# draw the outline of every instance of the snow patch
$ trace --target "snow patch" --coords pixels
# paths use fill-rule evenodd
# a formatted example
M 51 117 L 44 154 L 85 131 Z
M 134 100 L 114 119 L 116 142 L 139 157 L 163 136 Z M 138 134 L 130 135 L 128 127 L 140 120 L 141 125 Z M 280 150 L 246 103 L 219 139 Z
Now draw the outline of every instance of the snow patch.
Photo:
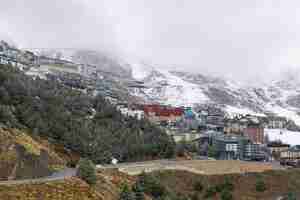
M 164 81 L 168 84 L 163 89 L 163 94 L 160 98 L 161 103 L 165 104 L 169 104 L 175 106 L 192 106 L 197 103 L 204 103 L 210 99 L 203 93 L 203 92 L 199 85 L 191 83 L 188 82 L 179 77 L 172 74 L 166 70 L 157 70 L 158 72 L 162 74 L 164 78 L 160 77 L 158 81 Z
M 150 66 L 143 63 L 131 63 L 130 66 L 132 70 L 132 77 L 137 80 L 142 80 L 148 76 L 153 70 L 154 69 Z
M 296 145 L 300 145 L 300 132 L 296 132 L 290 131 L 283 129 L 265 129 L 265 135 L 268 135 L 270 141 L 275 141 L 279 140 L 283 142 L 284 143 L 289 144 L 293 146 Z
M 227 113 L 231 116 L 233 116 L 237 114 L 247 115 L 247 114 L 256 116 L 260 116 L 265 117 L 265 115 L 260 113 L 258 113 L 246 108 L 240 108 L 227 105 L 225 109 Z
M 291 109 L 282 108 L 282 107 L 276 105 L 272 105 L 268 104 L 267 106 L 267 110 L 268 110 L 278 115 L 278 116 L 282 116 L 287 118 L 288 119 L 293 120 L 296 124 L 300 126 L 300 117 L 297 113 L 297 112 Z

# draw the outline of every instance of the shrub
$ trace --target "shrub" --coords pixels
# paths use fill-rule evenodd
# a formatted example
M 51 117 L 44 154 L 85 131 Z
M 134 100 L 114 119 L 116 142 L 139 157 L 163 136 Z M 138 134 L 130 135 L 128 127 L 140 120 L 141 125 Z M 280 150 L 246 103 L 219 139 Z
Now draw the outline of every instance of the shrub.
M 220 185 L 216 185 L 215 188 L 216 192 L 218 193 L 222 192 L 224 188 L 223 184 L 218 184 Z
M 233 196 L 231 192 L 227 189 L 223 189 L 221 193 L 221 200 L 233 200 Z
M 233 191 L 234 190 L 234 186 L 231 179 L 227 176 L 225 177 L 225 181 L 223 185 L 223 190 Z
M 119 198 L 119 200 L 135 200 L 133 193 L 129 188 L 127 184 L 126 184 L 122 187 L 121 192 Z
M 95 166 L 92 161 L 91 161 L 87 159 L 80 159 L 79 163 L 78 163 L 79 165 L 77 174 L 78 176 L 79 177 L 88 183 L 88 184 L 93 185 L 95 184 L 97 180 L 96 175 L 96 171 Z
M 208 157 L 211 157 L 216 158 L 217 156 L 217 152 L 215 147 L 211 145 L 208 147 Z
M 212 187 L 208 187 L 206 190 L 204 197 L 206 198 L 210 198 L 216 195 L 217 191 L 216 192 L 216 187 L 210 186 Z
M 145 199 L 144 192 L 143 188 L 140 183 L 137 182 L 134 186 L 133 189 L 133 191 L 135 195 L 135 200 L 143 200 Z
M 166 189 L 159 181 L 155 176 L 147 174 L 143 172 L 139 177 L 138 184 L 145 190 L 143 191 L 151 195 L 156 198 L 161 197 L 165 195 L 167 191 Z
M 193 193 L 190 198 L 192 200 L 200 200 L 199 194 L 197 193 Z
M 198 181 L 194 183 L 194 190 L 198 192 L 201 192 L 203 190 L 203 186 L 201 181 Z
M 258 192 L 262 192 L 266 191 L 267 187 L 266 189 L 266 184 L 265 183 L 262 179 L 258 179 L 256 182 L 256 186 L 255 184 L 256 188 L 257 193 Z
M 226 176 L 225 179 L 224 183 L 220 184 L 216 186 L 215 185 L 216 192 L 220 193 L 225 190 L 229 191 L 233 191 L 234 190 L 234 186 L 232 182 L 229 177 Z
M 289 192 L 287 196 L 287 200 L 296 200 L 296 197 L 294 193 L 290 192 Z

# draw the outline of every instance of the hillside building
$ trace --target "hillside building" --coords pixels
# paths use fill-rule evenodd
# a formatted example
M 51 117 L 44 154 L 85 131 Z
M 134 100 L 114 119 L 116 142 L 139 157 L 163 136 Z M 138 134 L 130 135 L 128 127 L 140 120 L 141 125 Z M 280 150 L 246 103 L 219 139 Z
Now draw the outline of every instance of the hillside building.
M 264 128 L 260 123 L 250 122 L 252 123 L 248 123 L 247 127 L 244 130 L 243 135 L 248 138 L 255 144 L 263 144 L 264 142 Z
M 288 121 L 285 117 L 273 116 L 269 116 L 268 118 L 268 122 L 267 127 L 270 129 L 282 129 L 286 128 L 286 126 L 288 122 Z
M 281 142 L 275 141 L 276 142 L 272 142 L 268 144 L 267 143 L 267 147 L 271 153 L 279 153 L 285 151 L 287 151 L 290 147 L 290 145 L 289 144 L 285 144 Z
M 284 162 L 293 161 L 297 162 L 300 161 L 300 146 L 298 145 L 292 147 L 287 150 L 280 152 L 280 160 Z
M 265 157 L 263 153 L 259 144 L 255 144 L 250 140 L 242 136 L 222 135 L 218 135 L 212 138 L 212 144 L 215 149 L 216 150 L 218 159 L 227 160 L 232 160 L 236 159 L 241 160 L 263 160 Z
M 144 114 L 145 112 L 145 117 L 146 117 L 151 121 L 155 123 L 166 122 L 174 122 L 178 121 L 183 118 L 184 113 L 184 109 L 179 107 L 174 107 L 159 105 L 144 105 L 143 108 Z

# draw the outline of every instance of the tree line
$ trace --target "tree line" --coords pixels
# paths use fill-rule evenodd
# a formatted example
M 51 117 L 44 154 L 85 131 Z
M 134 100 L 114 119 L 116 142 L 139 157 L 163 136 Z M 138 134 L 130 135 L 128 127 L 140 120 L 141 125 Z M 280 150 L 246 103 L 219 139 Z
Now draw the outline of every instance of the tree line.
M 155 158 L 168 158 L 173 156 L 175 151 L 175 145 L 173 140 L 162 130 L 146 120 L 138 120 L 134 118 L 124 116 L 102 96 L 92 97 L 78 90 L 69 87 L 62 84 L 58 81 L 40 79 L 39 77 L 34 78 L 27 76 L 21 71 L 11 66 L 5 65 L 0 65 L 0 123 L 4 124 L 9 127 L 25 129 L 34 136 L 46 138 L 51 142 L 63 144 L 66 148 L 79 153 L 82 157 L 86 157 L 97 163 L 109 163 L 113 157 L 121 161 L 138 161 Z

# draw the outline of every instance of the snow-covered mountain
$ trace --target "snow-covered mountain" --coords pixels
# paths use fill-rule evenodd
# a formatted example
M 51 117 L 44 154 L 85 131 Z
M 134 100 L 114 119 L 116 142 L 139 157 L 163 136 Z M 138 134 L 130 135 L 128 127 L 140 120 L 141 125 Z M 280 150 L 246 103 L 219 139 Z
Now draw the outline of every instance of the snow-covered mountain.
M 300 80 L 295 72 L 283 74 L 279 79 L 257 86 L 252 86 L 240 83 L 232 80 L 193 73 L 173 71 L 168 71 L 155 66 L 149 66 L 144 63 L 130 65 L 132 73 L 132 78 L 143 81 L 145 87 L 131 89 L 131 94 L 142 98 L 148 101 L 177 106 L 194 106 L 198 104 L 212 103 L 221 105 L 229 113 L 253 114 L 260 115 L 264 115 L 267 113 L 273 113 L 291 119 L 300 125 Z
M 296 69 L 282 74 L 274 81 L 256 86 L 252 86 L 232 80 L 200 74 L 167 70 L 163 67 L 145 62 L 139 62 L 125 61 L 112 55 L 97 51 L 75 50 L 64 52 L 54 50 L 51 52 L 34 52 L 38 56 L 46 56 L 58 59 L 68 60 L 61 63 L 66 63 L 66 73 L 70 68 L 70 62 L 77 64 L 83 64 L 87 67 L 93 67 L 96 73 L 103 73 L 97 76 L 103 78 L 99 83 L 105 84 L 105 89 L 120 91 L 122 92 L 118 95 L 132 97 L 131 99 L 152 103 L 155 102 L 163 104 L 178 106 L 196 106 L 200 104 L 217 104 L 230 114 L 249 114 L 264 115 L 267 113 L 272 113 L 289 118 L 300 126 L 300 75 L 300 71 Z M 18 53 L 23 55 L 22 51 L 13 51 Z M 64 67 L 59 66 L 60 70 Z M 11 54 L 12 50 L 7 52 Z

